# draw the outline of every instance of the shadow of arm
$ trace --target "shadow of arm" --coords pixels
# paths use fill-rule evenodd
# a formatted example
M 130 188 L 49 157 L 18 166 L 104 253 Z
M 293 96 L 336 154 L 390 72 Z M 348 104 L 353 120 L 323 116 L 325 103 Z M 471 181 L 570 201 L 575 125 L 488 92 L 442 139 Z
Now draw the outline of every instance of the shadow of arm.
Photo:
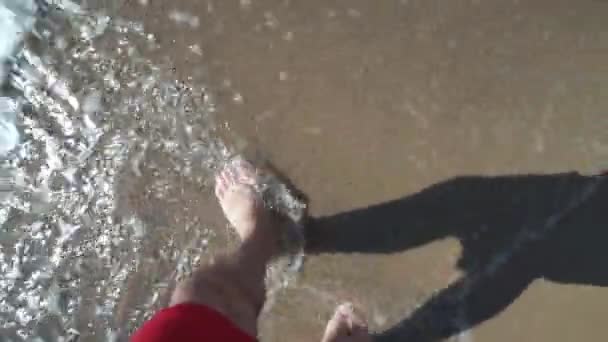
M 387 202 L 330 216 L 313 219 L 307 229 L 307 252 L 312 253 L 334 252 L 385 253 L 393 253 L 423 245 L 432 241 L 450 236 L 458 236 L 472 227 L 471 223 L 480 220 L 478 213 L 491 214 L 478 210 L 483 206 L 487 206 L 486 194 L 488 181 L 483 177 L 460 177 L 436 184 L 413 195 Z
M 429 219 L 436 215 L 430 208 L 422 209 L 415 200 L 401 199 L 328 217 L 315 218 L 307 228 L 307 252 L 311 253 L 334 252 L 350 253 L 354 252 L 365 253 L 388 253 L 397 252 L 427 243 L 443 236 L 448 232 L 437 229 L 436 220 Z

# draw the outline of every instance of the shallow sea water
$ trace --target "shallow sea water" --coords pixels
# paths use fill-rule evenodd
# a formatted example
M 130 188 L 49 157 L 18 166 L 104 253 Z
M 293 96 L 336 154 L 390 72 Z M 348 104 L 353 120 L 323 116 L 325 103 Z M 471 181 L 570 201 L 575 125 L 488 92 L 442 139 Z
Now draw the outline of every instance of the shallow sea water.
M 19 106 L 15 120 L 21 143 L 1 160 L 3 187 L 0 212 L 0 340 L 120 341 L 164 303 L 176 281 L 198 264 L 236 243 L 212 196 L 213 173 L 242 150 L 272 161 L 310 200 L 309 251 L 304 265 L 300 255 L 287 261 L 288 271 L 272 282 L 273 295 L 260 323 L 262 341 L 317 341 L 335 305 L 349 299 L 365 313 L 381 341 L 550 341 L 601 340 L 608 334 L 601 319 L 608 314 L 607 275 L 603 271 L 606 181 L 593 175 L 608 167 L 608 97 L 606 3 L 588 0 L 575 5 L 567 1 L 403 1 L 341 0 L 179 1 L 95 1 L 93 10 L 83 12 L 73 5 L 51 13 L 37 23 L 38 37 L 28 38 L 26 48 L 16 56 L 20 70 L 11 81 L 19 88 L 3 90 Z M 305 207 L 278 180 L 269 179 L 270 201 L 298 219 Z

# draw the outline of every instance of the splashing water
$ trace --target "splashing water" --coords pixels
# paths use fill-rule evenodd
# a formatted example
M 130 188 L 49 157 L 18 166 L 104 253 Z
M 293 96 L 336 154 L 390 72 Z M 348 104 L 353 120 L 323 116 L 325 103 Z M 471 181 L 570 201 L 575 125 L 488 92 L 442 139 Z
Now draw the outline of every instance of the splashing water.
M 184 275 L 205 255 L 214 233 L 209 224 L 188 216 L 187 208 L 174 204 L 188 187 L 202 193 L 209 192 L 211 174 L 231 157 L 230 150 L 215 137 L 214 108 L 211 96 L 206 88 L 191 81 L 172 81 L 171 65 L 156 65 L 143 55 L 158 47 L 153 36 L 146 34 L 141 24 L 84 12 L 70 2 L 59 2 L 65 6 L 44 9 L 44 15 L 27 27 L 32 30 L 20 50 L 11 57 L 12 69 L 8 75 L 10 86 L 0 93 L 0 130 L 4 155 L 0 160 L 0 341 L 45 340 L 64 341 L 79 337 L 88 340 L 125 340 L 131 331 L 160 306 L 174 279 Z M 304 208 L 285 187 L 268 181 L 266 186 L 272 202 L 295 219 L 301 218 Z M 137 209 L 145 198 L 177 212 L 164 222 L 155 211 Z M 283 262 L 294 270 L 301 260 L 300 254 Z M 134 283 L 146 289 L 145 294 L 128 292 Z M 5 52 L 14 50 L 19 43 L 11 41 Z M 167 229 L 172 223 L 181 229 Z

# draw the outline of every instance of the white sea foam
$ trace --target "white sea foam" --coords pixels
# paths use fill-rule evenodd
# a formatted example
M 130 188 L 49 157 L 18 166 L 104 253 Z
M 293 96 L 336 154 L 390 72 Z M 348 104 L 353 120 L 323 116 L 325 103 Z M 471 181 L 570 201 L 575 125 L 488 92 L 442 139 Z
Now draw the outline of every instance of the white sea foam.
M 0 3 L 0 36 L 0 84 L 6 79 L 8 71 L 5 65 L 6 60 L 15 53 L 17 47 L 23 39 L 25 35 L 30 29 L 34 22 L 34 15 L 37 8 L 33 1 L 29 0 L 1 0 Z M 8 98 L 0 98 L 0 156 L 4 155 L 13 149 L 19 141 L 19 135 L 15 123 L 15 119 L 17 107 L 16 103 Z

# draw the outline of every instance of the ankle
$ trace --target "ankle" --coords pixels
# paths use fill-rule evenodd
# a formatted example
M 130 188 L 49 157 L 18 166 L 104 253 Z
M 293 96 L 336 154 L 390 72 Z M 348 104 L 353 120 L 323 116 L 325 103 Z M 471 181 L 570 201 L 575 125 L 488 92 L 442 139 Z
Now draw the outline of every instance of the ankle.
M 250 234 L 244 237 L 239 248 L 248 254 L 261 255 L 271 259 L 274 256 L 279 253 L 280 239 L 279 235 L 275 231 L 271 231 L 269 226 L 260 226 L 250 230 Z

